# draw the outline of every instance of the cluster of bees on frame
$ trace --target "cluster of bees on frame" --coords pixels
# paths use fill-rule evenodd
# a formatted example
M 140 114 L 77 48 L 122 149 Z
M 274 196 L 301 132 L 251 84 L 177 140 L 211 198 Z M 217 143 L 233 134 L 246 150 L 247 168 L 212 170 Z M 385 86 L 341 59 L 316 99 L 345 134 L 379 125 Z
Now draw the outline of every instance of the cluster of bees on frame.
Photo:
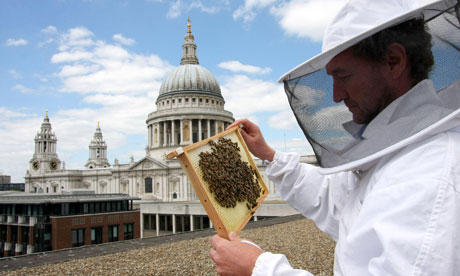
M 209 191 L 213 194 L 215 199 L 222 207 L 229 208 L 234 208 L 238 202 L 246 202 L 246 206 L 250 210 L 257 206 L 257 200 L 263 192 L 257 180 L 257 172 L 246 162 L 241 160 L 239 144 L 233 142 L 229 139 L 221 137 L 217 142 L 212 141 L 208 142 L 211 147 L 211 152 L 201 152 L 199 155 L 200 158 L 199 165 L 202 171 L 203 179 L 208 183 Z

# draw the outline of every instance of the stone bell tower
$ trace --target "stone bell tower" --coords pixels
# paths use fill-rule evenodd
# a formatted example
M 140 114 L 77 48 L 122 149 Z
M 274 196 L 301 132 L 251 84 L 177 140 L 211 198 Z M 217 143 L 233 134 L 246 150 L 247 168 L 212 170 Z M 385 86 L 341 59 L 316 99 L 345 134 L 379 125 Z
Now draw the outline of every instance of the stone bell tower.
M 99 122 L 98 121 L 97 127 L 92 140 L 89 145 L 89 158 L 85 166 L 85 167 L 89 169 L 100 168 L 105 168 L 110 167 L 110 163 L 108 162 L 107 155 L 107 145 L 103 139 L 103 138 Z
M 32 174 L 53 171 L 60 169 L 61 163 L 56 152 L 57 139 L 54 132 L 52 132 L 52 127 L 48 115 L 48 111 L 46 111 L 44 120 L 41 126 L 40 132 L 37 133 L 35 137 L 35 151 L 32 159 L 29 161 L 30 165 L 30 170 Z

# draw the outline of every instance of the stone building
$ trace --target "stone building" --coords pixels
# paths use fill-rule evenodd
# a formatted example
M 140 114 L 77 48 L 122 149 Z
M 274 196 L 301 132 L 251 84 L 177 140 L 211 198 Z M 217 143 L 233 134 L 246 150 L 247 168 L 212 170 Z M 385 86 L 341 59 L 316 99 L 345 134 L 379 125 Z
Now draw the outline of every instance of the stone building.
M 189 20 L 182 48 L 182 57 L 179 66 L 172 70 L 162 83 L 156 103 L 156 110 L 148 114 L 146 121 L 148 136 L 145 156 L 136 162 L 132 157 L 130 163 L 122 164 L 116 158 L 111 165 L 107 158 L 107 152 L 109 147 L 104 140 L 101 128 L 98 122 L 93 138 L 89 143 L 89 157 L 83 169 L 73 170 L 65 169 L 65 162 L 58 157 L 57 150 L 57 136 L 53 131 L 47 111 L 40 129 L 35 138 L 35 151 L 30 161 L 30 167 L 25 176 L 26 192 L 56 193 L 76 189 L 84 189 L 93 190 L 97 193 L 125 193 L 148 202 L 158 202 L 197 201 L 196 196 L 191 185 L 177 160 L 166 160 L 165 155 L 180 146 L 184 146 L 212 136 L 222 131 L 234 121 L 232 113 L 224 109 L 225 101 L 221 93 L 220 87 L 214 76 L 205 68 L 200 65 L 196 53 L 196 47 Z M 275 187 L 269 187 L 272 192 Z

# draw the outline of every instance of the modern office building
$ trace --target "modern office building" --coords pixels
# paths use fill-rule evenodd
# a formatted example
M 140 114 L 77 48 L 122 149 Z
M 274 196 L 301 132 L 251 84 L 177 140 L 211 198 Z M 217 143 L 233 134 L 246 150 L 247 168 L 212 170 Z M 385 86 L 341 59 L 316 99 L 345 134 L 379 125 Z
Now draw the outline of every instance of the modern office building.
M 65 194 L 22 193 L 0 192 L 0 257 L 14 256 L 52 250 L 138 238 L 140 237 L 140 210 L 133 208 L 133 200 L 139 199 L 125 194 L 97 194 L 86 191 L 75 191 Z

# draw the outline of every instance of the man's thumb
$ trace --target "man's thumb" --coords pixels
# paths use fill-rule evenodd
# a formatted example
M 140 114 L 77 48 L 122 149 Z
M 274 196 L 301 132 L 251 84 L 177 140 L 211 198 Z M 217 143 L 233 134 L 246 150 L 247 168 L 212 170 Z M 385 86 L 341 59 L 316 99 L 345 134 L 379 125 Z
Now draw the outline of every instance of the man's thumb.
M 231 232 L 229 235 L 229 240 L 231 241 L 235 241 L 240 239 L 235 232 Z

